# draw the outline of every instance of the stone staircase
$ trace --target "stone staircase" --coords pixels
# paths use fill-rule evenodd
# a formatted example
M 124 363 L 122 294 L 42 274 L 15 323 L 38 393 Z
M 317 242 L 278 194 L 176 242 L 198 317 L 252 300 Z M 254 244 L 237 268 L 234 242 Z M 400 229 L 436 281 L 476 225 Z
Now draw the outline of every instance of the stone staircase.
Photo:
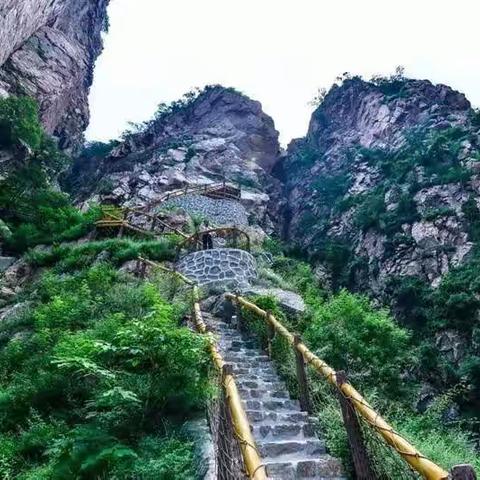
M 235 328 L 221 319 L 204 312 L 204 319 L 210 330 L 218 336 L 218 344 L 225 361 L 232 365 L 241 396 L 262 458 L 266 468 L 268 478 L 273 480 L 294 480 L 299 479 L 322 480 L 343 480 L 341 463 L 326 453 L 324 442 L 317 437 L 313 425 L 306 412 L 301 411 L 298 401 L 290 399 L 286 386 L 276 373 L 274 366 L 267 355 L 260 350 L 253 339 L 243 335 Z

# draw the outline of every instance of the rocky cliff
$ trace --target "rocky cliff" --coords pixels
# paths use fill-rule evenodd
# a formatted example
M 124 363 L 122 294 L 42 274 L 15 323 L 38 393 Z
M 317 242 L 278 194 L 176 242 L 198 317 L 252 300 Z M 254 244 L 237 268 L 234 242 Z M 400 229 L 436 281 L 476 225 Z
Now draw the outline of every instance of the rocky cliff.
M 252 208 L 260 221 L 266 220 L 266 208 L 269 198 L 264 189 L 273 181 L 269 173 L 279 154 L 278 132 L 274 128 L 273 120 L 263 112 L 260 103 L 252 100 L 235 90 L 218 86 L 210 86 L 199 92 L 187 94 L 183 99 L 168 106 L 162 105 L 153 120 L 138 127 L 136 132 L 127 134 L 124 140 L 105 156 L 81 157 L 76 163 L 69 181 L 83 200 L 132 206 L 146 204 L 159 198 L 164 192 L 183 187 L 226 181 L 242 185 L 244 203 Z
M 76 150 L 82 142 L 83 134 L 89 120 L 88 93 L 92 82 L 93 66 L 102 48 L 101 33 L 106 24 L 106 11 L 108 0 L 8 0 L 0 5 L 0 95 L 10 94 L 31 96 L 37 99 L 40 105 L 42 120 L 47 132 L 58 138 L 61 148 Z
M 480 133 L 478 119 L 466 97 L 446 86 L 399 77 L 366 82 L 358 78 L 349 79 L 331 89 L 313 115 L 306 137 L 292 142 L 286 155 L 274 170 L 284 183 L 281 227 L 284 237 L 295 243 L 311 256 L 325 263 L 350 285 L 382 292 L 390 279 L 397 276 L 416 276 L 435 286 L 450 268 L 461 263 L 472 249 L 471 214 L 480 202 L 480 185 L 477 173 L 480 169 Z

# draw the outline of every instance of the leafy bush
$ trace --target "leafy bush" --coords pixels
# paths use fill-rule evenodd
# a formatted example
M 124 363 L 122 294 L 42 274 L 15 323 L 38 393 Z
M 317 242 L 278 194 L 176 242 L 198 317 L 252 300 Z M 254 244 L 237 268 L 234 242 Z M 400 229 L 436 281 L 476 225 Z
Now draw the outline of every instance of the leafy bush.
M 289 257 L 277 256 L 274 261 L 273 265 L 273 269 L 281 275 L 289 284 L 292 288 L 301 294 L 304 300 L 309 307 L 313 309 L 320 305 L 326 297 L 327 285 L 322 285 L 319 280 L 315 277 L 311 267 L 307 263 L 299 261 Z
M 22 252 L 29 247 L 41 243 L 47 243 L 78 238 L 87 232 L 98 215 L 98 211 L 93 210 L 85 215 L 72 206 L 69 197 L 51 187 L 60 173 L 64 170 L 68 163 L 66 156 L 59 151 L 54 141 L 43 132 L 38 116 L 38 108 L 34 100 L 24 97 L 10 97 L 0 101 L 0 146 L 13 146 L 22 141 L 28 143 L 32 151 L 20 162 L 15 163 L 5 177 L 0 180 L 0 214 L 12 233 L 6 244 L 7 249 L 15 253 Z
M 111 239 L 91 242 L 74 246 L 54 246 L 48 251 L 30 251 L 26 257 L 30 264 L 37 266 L 51 266 L 56 265 L 56 270 L 68 272 L 81 269 L 90 266 L 102 252 L 105 259 L 114 265 L 119 266 L 130 260 L 134 260 L 141 256 L 157 261 L 163 261 L 174 260 L 176 252 L 176 247 L 181 240 L 177 235 L 169 235 L 155 240 L 141 241 L 130 239 Z
M 105 158 L 114 148 L 121 143 L 117 140 L 112 140 L 108 142 L 93 141 L 87 142 L 84 148 L 81 153 L 81 157 L 84 159 L 97 158 Z
M 28 97 L 11 97 L 0 99 L 0 146 L 5 147 L 11 147 L 17 145 L 22 141 L 29 145 L 32 150 L 39 149 L 44 133 L 39 121 L 39 113 L 38 104 L 32 99 Z
M 455 214 L 455 210 L 449 207 L 437 207 L 439 208 L 430 209 L 423 213 L 423 219 L 427 221 L 433 221 L 439 218 L 456 215 Z
M 375 310 L 367 298 L 342 290 L 339 294 L 319 307 L 314 314 L 313 321 L 305 333 L 305 338 L 318 354 L 335 368 L 345 370 L 354 383 L 359 383 L 359 387 L 367 387 L 380 390 L 383 396 L 396 398 L 401 390 L 400 374 L 408 362 L 408 358 L 412 354 L 407 352 L 409 337 L 407 331 L 396 325 L 386 310 Z
M 318 193 L 322 201 L 330 205 L 333 205 L 343 197 L 348 190 L 351 184 L 351 179 L 347 174 L 341 173 L 334 175 L 327 175 L 323 176 L 317 181 L 313 185 L 314 190 Z
M 453 398 L 458 395 L 455 388 L 437 398 L 424 414 L 418 415 L 408 409 L 402 409 L 396 412 L 396 425 L 400 433 L 404 435 L 425 455 L 447 470 L 452 466 L 461 463 L 467 463 L 472 465 L 477 473 L 480 473 L 480 459 L 474 447 L 474 439 L 462 428 L 461 424 L 447 424 L 444 416 L 453 403 Z
M 474 197 L 470 196 L 468 200 L 462 205 L 462 210 L 464 214 L 466 219 L 470 237 L 472 241 L 480 241 L 480 210 L 478 206 Z
M 30 333 L 21 338 L 15 336 L 17 326 L 3 325 L 0 329 L 10 339 L 0 350 L 0 473 L 1 478 L 45 474 L 44 478 L 113 478 L 114 473 L 125 479 L 148 469 L 158 474 L 158 478 L 182 478 L 180 473 L 175 477 L 171 472 L 191 472 L 192 458 L 191 445 L 178 440 L 152 437 L 160 430 L 164 431 L 177 415 L 181 416 L 201 407 L 209 391 L 207 372 L 209 362 L 205 339 L 178 325 L 183 309 L 176 304 L 169 304 L 159 296 L 156 285 L 135 283 L 104 264 L 69 275 L 46 274 L 37 287 L 37 306 L 26 315 L 21 328 L 30 327 Z M 170 461 L 172 471 L 166 471 Z
M 313 166 L 320 157 L 317 151 L 313 148 L 306 144 L 300 147 L 296 153 L 294 158 L 294 162 L 299 166 L 307 168 Z
M 381 190 L 380 192 L 374 193 L 367 195 L 355 213 L 355 219 L 356 225 L 364 231 L 366 231 L 371 228 L 379 227 L 382 214 L 385 214 L 386 208 L 384 198 L 384 194 Z

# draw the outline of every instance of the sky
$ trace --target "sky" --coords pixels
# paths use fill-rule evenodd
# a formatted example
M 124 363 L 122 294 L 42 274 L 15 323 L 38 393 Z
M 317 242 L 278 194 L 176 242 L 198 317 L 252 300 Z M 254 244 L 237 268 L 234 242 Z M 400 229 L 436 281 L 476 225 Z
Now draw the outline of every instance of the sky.
M 329 88 L 339 74 L 348 72 L 369 78 L 372 74 L 391 74 L 397 65 L 405 66 L 406 75 L 413 78 L 427 78 L 436 83 L 445 83 L 466 94 L 474 106 L 480 106 L 480 37 L 478 27 L 480 16 L 480 0 L 112 0 L 109 8 L 110 28 L 105 37 L 105 48 L 96 65 L 94 81 L 90 96 L 91 120 L 86 139 L 103 141 L 118 137 L 130 121 L 139 122 L 150 119 L 159 103 L 173 101 L 192 88 L 213 84 L 232 86 L 262 103 L 264 111 L 274 119 L 281 141 L 285 146 L 291 139 L 305 135 L 313 108 L 309 103 L 320 87 Z

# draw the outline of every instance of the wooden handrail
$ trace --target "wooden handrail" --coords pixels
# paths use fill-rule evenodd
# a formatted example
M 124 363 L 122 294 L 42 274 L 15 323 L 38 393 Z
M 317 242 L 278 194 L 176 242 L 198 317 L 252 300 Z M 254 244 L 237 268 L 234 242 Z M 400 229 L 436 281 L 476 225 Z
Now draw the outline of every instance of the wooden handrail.
M 254 437 L 251 430 L 249 421 L 243 406 L 234 375 L 230 372 L 223 376 L 223 385 L 228 403 L 234 431 L 239 439 L 240 448 L 244 465 L 247 472 L 251 480 L 267 480 L 266 470 L 258 451 Z M 203 319 L 200 304 L 200 292 L 197 284 L 186 277 L 179 272 L 168 269 L 157 263 L 138 256 L 138 260 L 150 266 L 157 268 L 175 275 L 186 283 L 192 287 L 193 308 L 195 324 L 199 332 L 205 335 L 209 334 L 207 327 Z M 219 372 L 223 372 L 226 364 L 219 350 L 216 342 L 210 334 L 209 339 L 209 349 L 212 360 Z
M 136 208 L 122 208 L 115 211 L 122 214 L 124 218 L 108 212 L 108 210 L 104 212 L 104 217 L 96 222 L 95 225 L 99 227 L 114 227 L 119 226 L 150 236 L 155 236 L 156 234 L 152 231 L 142 229 L 131 224 L 128 220 L 129 214 L 132 214 L 145 217 L 154 221 L 174 233 L 187 239 L 188 235 L 160 219 L 158 215 L 148 213 Z
M 247 252 L 251 250 L 251 240 L 249 235 L 244 231 L 236 227 L 220 227 L 198 232 L 187 238 L 177 246 L 177 251 L 176 258 L 177 262 L 180 259 L 181 251 L 185 248 L 189 247 L 193 242 L 197 246 L 201 245 L 201 237 L 206 234 L 212 235 L 213 234 L 220 235 L 226 233 L 234 233 L 240 236 L 245 238 L 247 244 L 246 248 Z
M 357 413 L 380 434 L 387 444 L 397 451 L 410 466 L 428 480 L 445 480 L 449 478 L 449 473 L 425 457 L 418 450 L 399 434 L 372 408 L 360 393 L 349 383 L 337 382 L 337 375 L 335 370 L 309 350 L 304 343 L 295 340 L 295 336 L 286 329 L 271 313 L 267 312 L 244 298 L 227 292 L 226 298 L 251 311 L 266 321 L 296 349 L 300 352 L 306 363 L 310 365 L 344 396 L 350 399 Z
M 238 188 L 231 184 L 223 182 L 209 185 L 201 185 L 184 188 L 168 192 L 163 195 L 156 200 L 146 205 L 143 209 L 149 210 L 173 198 L 190 194 L 199 193 L 204 195 L 208 195 L 214 193 L 223 188 L 224 190 L 219 198 L 230 198 L 236 200 L 240 199 L 241 189 Z M 235 189 L 240 192 L 238 195 L 226 193 L 228 188 Z

